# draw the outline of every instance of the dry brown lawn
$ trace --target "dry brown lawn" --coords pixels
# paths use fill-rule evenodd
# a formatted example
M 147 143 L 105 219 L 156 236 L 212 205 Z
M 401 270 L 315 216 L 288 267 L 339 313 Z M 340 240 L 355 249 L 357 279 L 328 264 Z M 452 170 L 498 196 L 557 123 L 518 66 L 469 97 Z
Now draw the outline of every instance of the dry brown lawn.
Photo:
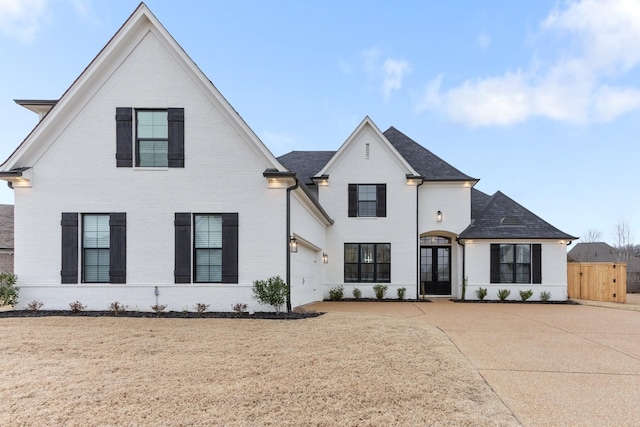
M 0 425 L 56 426 L 117 425 L 185 426 L 215 425 L 228 426 L 330 426 L 519 425 L 512 414 L 441 331 L 429 325 L 420 325 L 407 320 L 355 314 L 328 313 L 322 317 L 292 321 L 221 319 L 51 318 L 0 318 Z

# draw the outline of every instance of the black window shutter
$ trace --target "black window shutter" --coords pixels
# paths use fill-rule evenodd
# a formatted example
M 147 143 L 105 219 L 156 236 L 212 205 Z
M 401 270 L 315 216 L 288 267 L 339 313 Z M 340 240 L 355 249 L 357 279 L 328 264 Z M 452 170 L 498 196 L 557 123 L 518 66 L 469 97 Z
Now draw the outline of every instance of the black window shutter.
M 132 147 L 133 143 L 132 139 L 133 132 L 132 123 L 133 109 L 128 107 L 116 107 L 116 153 L 117 167 L 132 167 Z
M 500 283 L 500 244 L 490 244 L 490 283 Z
M 348 189 L 348 217 L 357 217 L 358 209 L 358 189 L 357 184 L 349 184 Z
M 63 212 L 61 221 L 62 231 L 62 257 L 61 284 L 78 284 L 78 213 L 67 213 Z
M 532 283 L 537 284 L 542 284 L 541 277 L 541 244 L 532 244 Z
M 386 217 L 386 184 L 377 184 L 376 189 L 377 206 L 376 211 L 376 217 Z
M 126 213 L 110 213 L 110 220 L 110 283 L 126 283 Z
M 175 168 L 184 168 L 184 108 L 168 108 L 168 166 Z
M 222 215 L 222 283 L 238 283 L 238 213 L 227 213 Z
M 175 252 L 174 277 L 175 283 L 191 283 L 191 255 L 192 251 L 191 242 L 191 213 L 175 213 L 175 219 L 174 223 L 175 229 Z

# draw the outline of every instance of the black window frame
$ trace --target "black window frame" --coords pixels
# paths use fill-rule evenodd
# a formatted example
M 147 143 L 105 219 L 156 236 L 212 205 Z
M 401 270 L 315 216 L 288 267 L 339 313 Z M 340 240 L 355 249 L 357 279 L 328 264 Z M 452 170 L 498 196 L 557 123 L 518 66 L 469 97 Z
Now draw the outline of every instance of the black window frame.
M 375 218 L 386 217 L 386 184 L 361 183 L 359 184 L 348 184 L 348 217 L 371 218 Z M 375 187 L 375 200 L 366 199 L 366 200 L 361 199 L 361 194 L 360 189 L 363 187 Z M 375 214 L 364 214 L 362 207 L 372 204 L 375 204 Z
M 498 284 L 512 284 L 516 285 L 527 284 L 542 284 L 541 265 L 542 259 L 541 250 L 542 244 L 512 243 L 497 243 L 490 246 L 490 282 Z M 519 247 L 527 246 L 529 250 L 529 263 L 518 262 L 517 256 Z M 525 265 L 529 266 L 528 281 L 519 280 L 519 270 L 523 271 L 517 267 Z M 513 257 L 511 261 L 503 263 L 502 254 L 508 248 L 512 248 Z M 511 274 L 511 279 L 503 279 L 504 274 L 502 266 L 510 266 Z
M 344 283 L 391 283 L 391 243 L 344 243 Z M 365 246 L 373 245 L 373 258 L 371 262 L 362 262 L 362 251 Z M 357 245 L 358 251 L 357 258 L 358 262 L 347 262 L 348 251 L 346 247 Z M 379 260 L 380 256 L 378 248 L 384 246 L 388 247 L 388 256 L 386 261 Z M 371 280 L 364 278 L 368 269 L 362 267 L 369 265 L 373 266 L 373 276 Z M 357 278 L 353 279 L 350 277 L 353 273 L 352 267 L 356 265 L 357 274 Z M 383 274 L 386 278 L 381 278 Z

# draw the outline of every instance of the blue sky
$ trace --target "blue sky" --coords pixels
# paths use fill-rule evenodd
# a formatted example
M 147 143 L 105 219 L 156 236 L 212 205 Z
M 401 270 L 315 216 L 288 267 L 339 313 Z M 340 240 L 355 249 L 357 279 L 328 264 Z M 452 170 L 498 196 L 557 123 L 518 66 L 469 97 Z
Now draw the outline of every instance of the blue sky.
M 608 242 L 616 224 L 623 219 L 640 238 L 640 143 L 640 0 L 526 1 L 319 1 L 183 1 L 150 0 L 145 3 L 274 154 L 278 156 L 292 150 L 336 150 L 367 114 L 383 131 L 392 125 L 467 174 L 481 179 L 476 188 L 491 195 L 498 189 L 563 231 L 579 237 L 596 228 Z M 15 104 L 12 99 L 58 99 L 139 4 L 134 0 L 0 0 L 0 121 L 3 131 L 0 140 L 0 156 L 4 161 L 37 123 L 37 115 Z M 13 203 L 13 191 L 1 185 L 0 203 Z

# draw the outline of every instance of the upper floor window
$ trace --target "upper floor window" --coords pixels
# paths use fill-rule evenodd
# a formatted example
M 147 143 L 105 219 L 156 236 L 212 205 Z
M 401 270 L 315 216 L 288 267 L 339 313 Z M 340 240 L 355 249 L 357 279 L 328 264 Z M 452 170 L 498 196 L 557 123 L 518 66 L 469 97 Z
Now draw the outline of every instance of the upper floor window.
M 135 110 L 130 107 L 116 107 L 116 167 L 133 167 L 135 150 L 135 166 L 142 167 L 157 167 L 184 168 L 184 108 L 152 109 L 145 109 Z
M 138 110 L 136 113 L 137 130 L 136 135 L 136 166 L 143 167 L 168 167 L 168 131 L 167 110 Z
M 386 217 L 386 184 L 349 184 L 348 193 L 348 217 Z

